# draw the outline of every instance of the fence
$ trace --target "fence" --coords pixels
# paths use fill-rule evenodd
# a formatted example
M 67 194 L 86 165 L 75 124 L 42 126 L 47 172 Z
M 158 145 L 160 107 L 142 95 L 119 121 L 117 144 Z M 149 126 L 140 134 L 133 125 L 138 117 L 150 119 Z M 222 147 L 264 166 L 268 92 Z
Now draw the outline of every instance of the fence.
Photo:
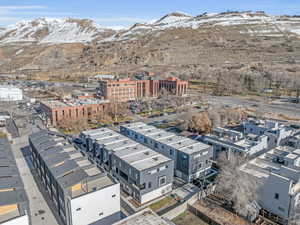
M 191 205 L 189 203 L 187 206 L 188 211 L 189 211 L 198 217 L 205 222 L 210 225 L 222 225 L 218 223 L 207 216 Z

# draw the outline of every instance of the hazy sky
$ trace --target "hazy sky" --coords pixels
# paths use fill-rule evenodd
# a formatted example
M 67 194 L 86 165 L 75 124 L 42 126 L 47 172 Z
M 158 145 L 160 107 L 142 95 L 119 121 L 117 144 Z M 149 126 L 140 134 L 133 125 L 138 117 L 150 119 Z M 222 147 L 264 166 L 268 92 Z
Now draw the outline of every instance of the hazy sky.
M 137 22 L 143 22 L 157 19 L 170 12 L 184 12 L 193 15 L 197 15 L 206 12 L 221 12 L 229 10 L 262 10 L 272 14 L 285 14 L 300 15 L 300 0 L 214 0 L 0 0 L 0 26 L 11 24 L 21 20 L 25 20 L 42 17 L 59 18 L 67 17 L 82 18 L 88 18 L 96 20 L 100 24 L 108 26 L 127 26 Z

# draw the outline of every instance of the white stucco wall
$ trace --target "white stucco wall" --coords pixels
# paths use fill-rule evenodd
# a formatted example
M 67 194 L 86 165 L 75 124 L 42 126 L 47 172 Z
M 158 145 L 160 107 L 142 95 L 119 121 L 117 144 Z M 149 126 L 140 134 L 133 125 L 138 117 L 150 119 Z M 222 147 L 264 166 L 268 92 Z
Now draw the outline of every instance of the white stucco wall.
M 88 225 L 120 211 L 120 184 L 116 184 L 105 188 L 85 195 L 71 200 L 72 225 Z M 111 196 L 115 195 L 115 197 Z
M 141 204 L 143 204 L 159 197 L 171 191 L 172 191 L 172 184 L 167 184 L 169 185 L 166 185 L 160 188 L 156 189 L 151 192 L 148 193 L 141 196 Z
M 267 210 L 284 218 L 287 218 L 289 212 L 288 212 L 291 200 L 289 193 L 291 186 L 290 180 L 287 179 L 281 176 L 273 174 L 270 174 L 270 176 L 263 185 L 260 191 L 259 192 L 259 201 L 262 207 Z M 279 194 L 279 198 L 275 200 L 275 193 Z
M 21 89 L 13 87 L 5 86 L 0 86 L 0 101 L 19 101 L 23 99 L 23 94 Z
M 2 225 L 29 225 L 29 219 L 27 215 L 23 215 L 25 216 L 18 217 L 16 218 L 3 223 L 0 224 Z

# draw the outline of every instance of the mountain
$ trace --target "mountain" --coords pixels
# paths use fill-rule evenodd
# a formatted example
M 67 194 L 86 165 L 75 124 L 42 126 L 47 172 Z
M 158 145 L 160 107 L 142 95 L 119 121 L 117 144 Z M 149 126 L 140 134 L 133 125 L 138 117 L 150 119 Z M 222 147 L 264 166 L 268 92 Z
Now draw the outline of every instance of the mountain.
M 58 19 L 41 18 L 30 21 L 24 21 L 8 27 L 0 31 L 0 43 L 37 43 L 41 44 L 50 43 L 73 43 L 82 42 L 84 43 L 89 42 L 98 37 L 106 37 L 114 33 L 113 29 L 109 29 L 102 27 L 91 20 L 85 19 L 73 19 L 69 18 L 65 19 Z
M 199 29 L 209 27 L 234 27 L 239 29 L 241 33 L 245 33 L 264 36 L 281 36 L 285 34 L 296 35 L 300 35 L 300 17 L 294 16 L 272 16 L 268 15 L 263 12 L 225 12 L 227 13 L 211 14 L 205 13 L 201 15 L 193 17 L 185 14 L 176 13 L 168 14 L 155 22 L 150 24 L 137 24 L 131 27 L 129 30 L 116 33 L 115 35 L 106 39 L 102 40 L 102 42 L 109 41 L 116 41 L 133 40 L 144 35 L 151 33 L 157 33 L 157 35 L 167 30 L 173 29 L 184 28 Z
M 86 76 L 96 73 L 138 73 L 143 71 L 180 75 L 203 75 L 211 76 L 210 74 L 216 71 L 240 71 L 252 73 L 258 65 L 263 65 L 270 70 L 279 73 L 294 75 L 299 73 L 300 45 L 300 16 L 274 16 L 261 12 L 230 12 L 210 14 L 206 13 L 196 16 L 176 12 L 168 14 L 157 20 L 150 23 L 138 23 L 126 29 L 115 30 L 101 26 L 90 20 L 68 19 L 40 19 L 18 23 L 0 30 L 0 73 L 24 71 L 32 71 L 39 77 L 62 77 L 62 73 L 67 77 Z
M 4 29 L 0 30 L 0 44 L 6 43 L 27 43 L 29 42 L 41 44 L 50 43 L 86 43 L 95 40 L 103 42 L 133 40 L 150 33 L 155 33 L 158 35 L 162 32 L 172 29 L 181 28 L 201 29 L 207 27 L 238 27 L 241 33 L 246 33 L 265 36 L 276 36 L 285 34 L 296 35 L 300 35 L 300 17 L 284 16 L 272 16 L 268 15 L 263 12 L 230 12 L 215 14 L 209 14 L 205 13 L 195 17 L 182 13 L 175 12 L 164 16 L 158 20 L 152 23 L 136 24 L 130 28 L 117 31 L 99 25 L 91 20 L 85 19 L 54 19 L 40 18 L 35 20 L 20 22 Z

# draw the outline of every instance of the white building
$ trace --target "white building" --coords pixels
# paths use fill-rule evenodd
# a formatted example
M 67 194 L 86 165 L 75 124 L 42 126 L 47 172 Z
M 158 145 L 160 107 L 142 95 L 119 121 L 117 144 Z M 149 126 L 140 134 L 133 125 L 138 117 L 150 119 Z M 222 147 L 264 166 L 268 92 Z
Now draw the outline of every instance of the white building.
M 241 170 L 257 179 L 261 184 L 258 191 L 258 202 L 263 209 L 270 213 L 278 216 L 285 220 L 292 216 L 295 208 L 300 206 L 300 149 L 296 149 L 288 147 L 278 147 L 271 150 L 250 161 L 242 166 Z
M 262 120 L 250 119 L 243 123 L 244 127 L 244 133 L 247 134 L 252 134 L 261 135 L 266 134 L 269 138 L 269 147 L 271 148 L 284 144 L 284 143 L 287 139 L 289 137 L 292 135 L 294 130 L 291 128 L 279 123 L 279 122 L 271 120 Z
M 33 164 L 42 183 L 49 196 L 56 207 L 57 212 L 66 225 L 109 225 L 119 221 L 121 217 L 120 206 L 120 184 L 115 182 L 111 176 L 92 163 L 80 152 L 74 148 L 64 136 L 57 133 L 44 130 L 29 135 L 29 142 Z
M 0 101 L 19 101 L 23 100 L 23 93 L 21 89 L 13 86 L 5 85 L 0 85 Z
M 256 156 L 262 153 L 268 149 L 268 135 L 259 135 L 251 134 L 245 135 L 241 132 L 229 129 L 218 127 L 213 130 L 212 134 L 204 135 L 200 137 L 200 140 L 207 144 L 213 146 L 214 153 L 214 157 L 217 158 L 220 153 L 225 152 L 229 156 L 231 153 L 236 154 L 241 154 L 245 156 L 251 157 Z

